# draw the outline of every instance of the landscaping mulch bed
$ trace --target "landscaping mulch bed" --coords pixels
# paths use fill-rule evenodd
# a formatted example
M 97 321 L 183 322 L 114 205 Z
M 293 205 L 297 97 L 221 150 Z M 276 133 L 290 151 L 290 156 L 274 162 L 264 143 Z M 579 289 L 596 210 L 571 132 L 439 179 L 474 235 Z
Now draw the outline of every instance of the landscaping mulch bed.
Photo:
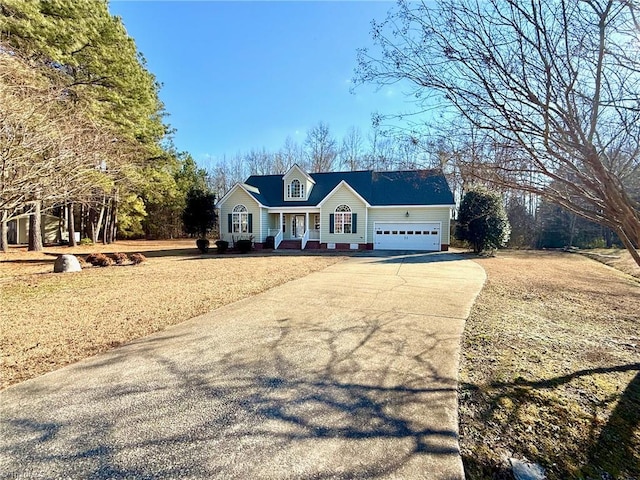
M 461 448 L 468 479 L 511 479 L 509 459 L 516 458 L 538 463 L 544 468 L 549 479 L 640 479 L 640 283 L 638 279 L 580 255 L 566 253 L 502 251 L 496 257 L 475 260 L 485 268 L 488 278 L 466 324 L 462 348 L 459 397 Z
M 12 248 L 8 254 L 0 254 L 0 303 L 2 307 L 0 322 L 0 388 L 29 379 L 220 307 L 324 268 L 344 258 L 338 255 L 246 254 L 202 255 L 197 251 L 194 240 L 158 242 L 133 241 L 104 245 L 45 248 L 44 252 L 26 252 L 26 248 Z M 137 266 L 128 261 L 105 267 L 86 265 L 80 273 L 52 274 L 55 257 L 61 253 L 73 253 L 82 258 L 97 251 L 111 256 L 115 253 L 141 253 L 148 259 Z

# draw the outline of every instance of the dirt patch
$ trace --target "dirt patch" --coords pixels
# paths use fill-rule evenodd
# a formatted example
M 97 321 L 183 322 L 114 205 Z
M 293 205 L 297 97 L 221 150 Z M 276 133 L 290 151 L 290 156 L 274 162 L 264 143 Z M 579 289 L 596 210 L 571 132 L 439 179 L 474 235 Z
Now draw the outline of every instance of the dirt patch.
M 291 254 L 199 255 L 193 240 L 172 242 L 120 242 L 110 245 L 46 248 L 44 252 L 27 252 L 22 248 L 12 248 L 10 252 L 0 256 L 0 303 L 2 307 L 0 322 L 0 376 L 2 388 L 42 374 L 214 309 L 324 268 L 345 258 L 338 255 L 299 255 Z M 148 260 L 140 265 L 116 265 L 108 267 L 85 266 L 82 272 L 66 274 L 52 274 L 55 257 L 61 253 L 72 253 L 80 256 L 96 252 L 111 253 L 120 252 L 142 252 Z
M 486 270 L 488 278 L 466 325 L 462 349 L 459 393 L 461 446 L 467 477 L 471 479 L 512 478 L 507 459 L 514 457 L 539 463 L 545 468 L 549 479 L 585 478 L 592 479 L 614 478 L 625 479 L 640 478 L 640 283 L 637 279 L 579 255 L 537 252 L 501 252 L 497 257 L 477 260 Z

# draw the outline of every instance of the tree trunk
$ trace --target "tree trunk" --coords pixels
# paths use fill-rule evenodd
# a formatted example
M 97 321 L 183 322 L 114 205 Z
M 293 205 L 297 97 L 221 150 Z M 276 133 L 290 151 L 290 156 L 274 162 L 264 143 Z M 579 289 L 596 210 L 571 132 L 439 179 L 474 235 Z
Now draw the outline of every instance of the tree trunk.
M 8 223 L 7 221 L 8 215 L 6 211 L 2 211 L 0 222 L 0 251 L 4 252 L 8 252 Z
M 66 222 L 65 216 L 66 214 L 66 210 L 62 208 L 60 216 L 58 217 L 57 234 L 57 241 L 62 243 L 63 239 L 63 229 Z
M 91 240 L 94 244 L 96 239 L 95 230 L 95 210 L 91 207 L 89 207 L 89 209 L 87 221 L 87 235 Z
M 33 213 L 29 216 L 29 232 L 28 251 L 43 251 L 43 244 L 41 226 L 41 200 L 34 201 L 34 209 Z
M 85 220 L 86 212 L 84 203 L 81 203 L 80 208 L 80 225 L 81 239 L 85 237 L 86 219 Z
M 75 238 L 75 225 L 74 210 L 74 206 L 73 202 L 69 202 L 67 206 L 67 226 L 69 241 L 67 246 L 72 247 L 78 246 Z
M 612 248 L 613 246 L 613 233 L 610 228 L 606 227 L 605 227 L 603 232 L 603 236 L 605 240 L 606 246 L 606 248 Z
M 110 240 L 110 231 L 111 209 L 111 200 L 109 199 L 106 209 L 103 209 L 104 215 L 104 224 L 102 228 L 102 232 L 103 244 L 107 244 L 111 243 Z
M 110 224 L 111 224 L 111 228 L 110 243 L 112 242 L 116 242 L 117 238 L 117 205 L 112 206 L 112 218 Z
M 640 268 L 640 255 L 636 249 L 632 242 L 626 234 L 626 233 L 622 228 L 618 228 L 617 232 L 619 237 L 627 249 L 638 266 Z
M 100 239 L 100 233 L 102 226 L 103 221 L 105 214 L 105 205 L 106 199 L 103 199 L 103 202 L 100 208 L 100 210 L 97 221 L 95 222 L 94 233 L 95 231 L 95 236 L 94 243 L 97 243 L 98 239 L 99 237 Z
M 104 217 L 105 208 L 103 203 L 100 208 L 100 212 L 98 212 L 94 206 L 89 207 L 87 231 L 90 239 L 91 239 L 93 243 L 97 243 L 100 237 L 100 233 L 102 228 L 102 224 Z
M 118 191 L 116 190 L 114 197 L 112 201 L 111 211 L 110 228 L 110 232 L 109 243 L 115 242 L 117 234 L 117 221 L 118 199 Z

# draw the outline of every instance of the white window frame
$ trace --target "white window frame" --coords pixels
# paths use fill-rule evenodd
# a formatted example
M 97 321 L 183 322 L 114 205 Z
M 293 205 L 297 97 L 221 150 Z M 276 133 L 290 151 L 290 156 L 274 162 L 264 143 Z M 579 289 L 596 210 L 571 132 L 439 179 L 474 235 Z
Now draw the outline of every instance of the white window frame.
M 249 233 L 248 228 L 248 217 L 249 213 L 247 207 L 241 204 L 237 204 L 239 205 L 234 206 L 232 213 L 232 233 Z
M 350 234 L 352 231 L 352 211 L 350 207 L 346 204 L 342 204 L 337 206 L 334 212 L 334 234 Z

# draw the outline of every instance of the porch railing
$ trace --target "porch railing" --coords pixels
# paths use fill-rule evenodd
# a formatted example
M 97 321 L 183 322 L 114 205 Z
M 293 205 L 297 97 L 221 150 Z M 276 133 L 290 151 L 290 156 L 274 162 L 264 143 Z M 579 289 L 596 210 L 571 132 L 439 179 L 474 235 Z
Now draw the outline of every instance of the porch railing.
M 274 238 L 274 249 L 278 249 L 279 246 L 282 241 L 282 236 L 283 238 L 282 231 L 278 229 L 277 233 Z
M 310 230 L 308 229 L 307 229 L 304 234 L 301 241 L 301 249 L 304 250 L 309 239 L 309 234 Z
M 320 230 L 318 229 L 310 229 L 309 232 L 309 240 L 316 240 L 316 241 L 320 240 Z

